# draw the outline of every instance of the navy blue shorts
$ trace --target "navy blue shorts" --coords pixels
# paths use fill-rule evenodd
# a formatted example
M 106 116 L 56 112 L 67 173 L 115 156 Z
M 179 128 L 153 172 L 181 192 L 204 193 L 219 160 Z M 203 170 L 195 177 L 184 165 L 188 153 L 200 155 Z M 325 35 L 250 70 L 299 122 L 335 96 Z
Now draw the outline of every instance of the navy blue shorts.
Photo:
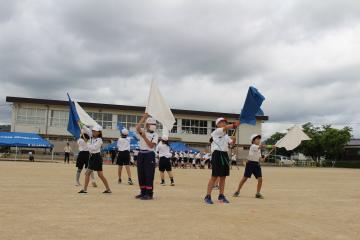
M 261 168 L 259 162 L 252 161 L 248 161 L 246 164 L 244 175 L 244 177 L 251 178 L 252 175 L 254 175 L 256 179 L 259 179 L 257 178 L 262 177 L 262 173 Z

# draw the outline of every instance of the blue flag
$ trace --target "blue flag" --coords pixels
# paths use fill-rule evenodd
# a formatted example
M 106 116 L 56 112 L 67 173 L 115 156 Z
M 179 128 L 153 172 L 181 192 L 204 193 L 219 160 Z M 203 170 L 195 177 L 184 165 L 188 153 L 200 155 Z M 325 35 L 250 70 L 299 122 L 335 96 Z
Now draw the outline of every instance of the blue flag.
M 246 99 L 242 110 L 240 116 L 240 122 L 241 124 L 245 124 L 256 125 L 256 115 L 260 112 L 262 112 L 261 107 L 262 103 L 265 99 L 265 98 L 256 88 L 251 86 L 248 91 Z
M 67 130 L 77 139 L 80 138 L 81 131 L 80 128 L 79 123 L 80 119 L 76 110 L 74 102 L 71 99 L 68 93 L 69 105 L 69 118 Z

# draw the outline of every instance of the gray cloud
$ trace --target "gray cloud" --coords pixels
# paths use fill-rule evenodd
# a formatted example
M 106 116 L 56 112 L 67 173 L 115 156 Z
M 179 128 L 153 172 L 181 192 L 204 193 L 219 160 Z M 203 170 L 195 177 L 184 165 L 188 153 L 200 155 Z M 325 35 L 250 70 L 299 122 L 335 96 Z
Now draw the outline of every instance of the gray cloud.
M 150 79 L 156 78 L 171 105 L 178 108 L 236 112 L 240 111 L 249 84 L 257 86 L 267 98 L 263 108 L 272 121 L 280 123 L 300 123 L 308 121 L 342 124 L 359 122 L 360 114 L 357 109 L 360 102 L 359 94 L 360 32 L 360 3 L 355 0 L 334 0 L 313 2 L 309 0 L 269 1 L 151 1 L 69 1 L 59 3 L 52 1 L 1 1 L 0 6 L 0 65 L 1 100 L 7 95 L 65 99 L 65 93 L 69 92 L 80 100 L 97 102 L 144 105 Z M 8 111 L 0 109 L 1 122 L 9 121 Z M 278 125 L 268 124 L 266 131 L 278 129 Z M 360 137 L 360 132 L 356 129 L 355 134 Z M 352 125 L 357 129 L 360 125 Z

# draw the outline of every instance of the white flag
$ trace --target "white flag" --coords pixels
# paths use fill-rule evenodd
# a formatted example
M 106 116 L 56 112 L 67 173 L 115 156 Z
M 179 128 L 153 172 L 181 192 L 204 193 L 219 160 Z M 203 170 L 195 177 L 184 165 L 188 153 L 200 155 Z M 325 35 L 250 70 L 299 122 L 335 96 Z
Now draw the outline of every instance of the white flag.
M 150 90 L 148 101 L 145 112 L 152 116 L 155 119 L 163 125 L 164 130 L 164 134 L 167 135 L 168 133 L 172 128 L 175 122 L 175 119 L 171 111 L 169 106 L 163 97 L 154 80 L 152 80 Z
M 302 130 L 299 126 L 295 125 L 295 126 L 291 128 L 285 136 L 277 142 L 275 146 L 278 148 L 284 148 L 288 151 L 292 150 L 299 146 L 300 145 L 302 141 L 309 140 L 311 140 L 310 139 Z
M 77 101 L 73 100 L 76 110 L 77 113 L 82 124 L 86 125 L 86 126 L 91 128 L 95 126 L 100 126 L 96 121 L 89 116 L 83 108 L 79 105 Z

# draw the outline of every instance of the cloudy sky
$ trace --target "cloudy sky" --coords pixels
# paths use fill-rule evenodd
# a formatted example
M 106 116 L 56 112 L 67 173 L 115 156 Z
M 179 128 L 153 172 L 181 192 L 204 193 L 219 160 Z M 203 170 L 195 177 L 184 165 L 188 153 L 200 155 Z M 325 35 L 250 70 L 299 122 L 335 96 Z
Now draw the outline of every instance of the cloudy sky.
M 249 85 L 256 86 L 266 98 L 263 108 L 270 121 L 263 126 L 266 135 L 285 128 L 294 123 L 300 124 L 309 121 L 319 124 L 349 125 L 354 128 L 354 135 L 360 138 L 360 2 L 356 0 L 286 0 L 221 1 L 199 0 L 195 1 L 167 0 L 138 1 L 104 0 L 66 0 L 62 1 L 44 0 L 0 0 L 0 123 L 9 123 L 9 107 L 5 102 L 5 96 L 21 96 L 39 98 L 65 99 L 66 92 L 83 101 L 137 105 L 144 105 L 151 78 L 157 79 L 163 93 L 172 107 L 179 108 L 239 113 Z

